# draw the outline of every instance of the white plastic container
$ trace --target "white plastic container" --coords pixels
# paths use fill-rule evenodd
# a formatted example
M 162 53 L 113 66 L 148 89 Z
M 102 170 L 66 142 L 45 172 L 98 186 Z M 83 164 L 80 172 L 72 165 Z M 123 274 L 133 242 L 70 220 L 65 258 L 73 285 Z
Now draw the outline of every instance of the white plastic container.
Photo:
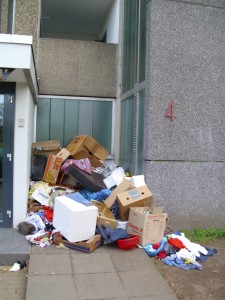
M 95 235 L 97 216 L 98 211 L 97 207 L 93 206 L 86 206 L 69 198 L 65 196 L 59 196 L 55 198 L 53 221 L 53 226 L 70 242 L 75 242 L 84 241 L 89 239 Z

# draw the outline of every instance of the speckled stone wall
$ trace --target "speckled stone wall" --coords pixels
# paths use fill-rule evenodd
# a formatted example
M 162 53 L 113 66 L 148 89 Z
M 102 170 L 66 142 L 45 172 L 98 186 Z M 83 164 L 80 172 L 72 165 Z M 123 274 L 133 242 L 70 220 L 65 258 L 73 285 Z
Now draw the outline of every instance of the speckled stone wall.
M 16 4 L 15 25 L 15 34 L 26 35 L 34 36 L 33 37 L 33 50 L 36 63 L 37 63 L 37 58 L 39 31 L 39 9 L 40 1 L 38 0 L 16 0 Z
M 1 23 L 1 33 L 7 33 L 7 29 L 8 15 L 8 0 L 2 0 L 2 14 L 1 18 L 2 16 Z
M 116 97 L 116 45 L 94 42 L 59 39 L 40 39 L 39 43 L 38 66 L 38 75 L 40 78 L 40 88 L 39 93 L 41 94 L 62 95 L 104 97 Z
M 152 185 L 153 191 L 171 214 L 170 221 L 177 225 L 200 226 L 225 225 L 224 199 L 225 191 L 224 187 L 225 153 L 225 103 L 224 99 L 225 89 L 225 1 L 172 1 L 158 0 L 148 2 L 147 65 L 146 80 L 145 133 L 144 158 L 146 162 L 145 174 L 147 179 L 147 184 Z M 174 113 L 176 118 L 172 121 L 165 117 L 166 110 L 171 100 L 174 101 Z
M 202 162 L 161 162 L 154 161 L 145 163 L 146 171 L 145 179 L 149 188 L 152 192 L 154 196 L 154 202 L 156 206 L 164 205 L 164 211 L 168 212 L 169 220 L 169 225 L 173 226 L 176 229 L 189 229 L 199 227 L 205 228 L 214 227 L 219 227 L 224 228 L 225 224 L 225 203 L 224 199 L 225 191 L 225 180 L 224 163 Z

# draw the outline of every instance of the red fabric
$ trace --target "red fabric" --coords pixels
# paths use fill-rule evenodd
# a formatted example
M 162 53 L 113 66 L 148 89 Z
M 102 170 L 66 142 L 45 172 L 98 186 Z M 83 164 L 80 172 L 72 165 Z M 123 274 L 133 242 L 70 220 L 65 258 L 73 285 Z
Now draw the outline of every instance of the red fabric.
M 52 222 L 53 220 L 53 210 L 49 207 L 45 206 L 44 208 L 45 212 L 45 218 L 49 221 L 47 222 Z
M 163 250 L 157 254 L 156 258 L 161 259 L 162 259 L 168 256 L 166 252 Z M 153 249 L 157 249 L 162 245 L 159 243 L 152 245 Z
M 184 248 L 188 250 L 182 242 L 182 241 L 177 238 L 171 238 L 173 239 L 168 239 L 168 243 L 172 245 L 174 247 L 179 248 L 177 249 L 182 249 Z

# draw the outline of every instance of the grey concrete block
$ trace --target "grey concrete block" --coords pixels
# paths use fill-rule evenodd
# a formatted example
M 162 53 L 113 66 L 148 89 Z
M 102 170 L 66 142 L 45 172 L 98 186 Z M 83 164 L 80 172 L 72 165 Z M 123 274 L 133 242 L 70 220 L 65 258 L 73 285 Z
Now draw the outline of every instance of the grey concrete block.
M 146 183 L 153 194 L 154 203 L 158 206 L 164 205 L 164 211 L 168 213 L 169 221 L 169 225 L 173 226 L 176 230 L 183 229 L 192 229 L 198 227 L 206 228 L 213 227 L 217 227 L 224 228 L 225 224 L 225 204 L 224 200 L 225 190 L 225 173 L 224 171 L 225 167 L 224 163 L 208 163 L 204 162 L 198 163 L 191 162 L 187 163 L 183 162 L 146 162 L 145 177 Z
M 71 254 L 72 263 L 73 267 L 73 271 L 75 274 L 88 273 L 106 273 L 115 272 L 115 268 L 113 264 L 109 253 L 91 253 L 90 255 L 86 254 L 79 255 L 79 256 Z
M 78 294 L 78 298 L 87 300 L 90 299 L 122 299 L 127 297 L 127 296 L 122 285 L 117 273 L 104 273 L 102 274 L 75 274 L 75 278 L 76 286 Z
M 225 91 L 225 75 L 224 71 L 225 65 L 225 57 L 224 53 L 225 43 L 225 35 L 223 34 L 225 26 L 225 9 L 193 4 L 180 1 L 159 1 L 150 1 L 149 7 L 147 51 L 146 94 L 145 121 L 145 149 L 144 158 L 151 160 L 220 161 L 225 161 L 225 141 L 224 137 L 225 125 L 223 121 L 225 113 L 224 97 Z M 170 100 L 174 100 L 174 111 L 176 118 L 173 122 L 164 116 Z
M 74 299 L 74 300 L 78 299 L 77 296 L 74 280 L 72 275 L 60 275 L 44 276 L 37 275 L 39 276 L 29 276 L 28 279 L 26 294 L 26 300 L 40 300 L 47 299 L 51 300 L 62 299 L 69 300 Z
M 55 254 L 47 255 L 43 254 L 37 255 L 39 254 L 33 254 L 30 259 L 30 265 L 28 273 L 29 275 L 33 275 L 37 274 L 40 275 L 55 274 L 59 274 L 59 275 L 63 274 L 68 275 L 72 274 L 72 270 L 71 259 L 69 254 Z
M 123 272 L 119 273 L 123 285 L 129 297 L 149 297 L 149 299 L 155 298 L 168 300 L 177 299 L 168 285 L 164 280 L 159 273 L 154 272 L 152 267 L 147 270 L 139 271 L 139 270 L 128 272 Z M 160 290 L 159 288 L 160 285 Z

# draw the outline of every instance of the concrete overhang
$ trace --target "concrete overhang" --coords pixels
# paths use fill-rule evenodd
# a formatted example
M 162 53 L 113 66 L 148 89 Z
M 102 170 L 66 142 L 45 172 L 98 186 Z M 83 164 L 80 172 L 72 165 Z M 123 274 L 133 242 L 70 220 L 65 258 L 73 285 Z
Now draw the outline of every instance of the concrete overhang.
M 38 87 L 38 83 L 36 73 L 35 65 L 32 48 L 32 36 L 15 35 L 5 34 L 0 34 L 0 68 L 1 72 L 0 76 L 2 77 L 2 71 L 6 72 L 9 70 L 8 74 L 6 78 L 0 78 L 1 81 L 9 82 L 26 83 L 29 85 L 32 95 L 34 103 L 37 103 Z

